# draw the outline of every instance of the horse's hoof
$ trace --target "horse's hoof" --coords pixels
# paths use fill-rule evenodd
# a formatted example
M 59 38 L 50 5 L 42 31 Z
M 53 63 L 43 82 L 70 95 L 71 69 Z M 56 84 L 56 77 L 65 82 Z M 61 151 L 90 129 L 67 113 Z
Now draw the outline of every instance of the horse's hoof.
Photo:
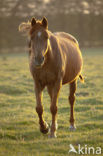
M 57 138 L 57 137 L 56 133 L 52 133 L 54 134 L 50 134 L 49 133 L 48 138 Z
M 44 134 L 47 134 L 49 130 L 49 127 L 47 123 L 45 122 L 44 126 L 42 127 L 40 127 L 40 131 Z
M 75 131 L 76 130 L 76 126 L 70 125 L 69 129 L 71 130 L 69 131 Z

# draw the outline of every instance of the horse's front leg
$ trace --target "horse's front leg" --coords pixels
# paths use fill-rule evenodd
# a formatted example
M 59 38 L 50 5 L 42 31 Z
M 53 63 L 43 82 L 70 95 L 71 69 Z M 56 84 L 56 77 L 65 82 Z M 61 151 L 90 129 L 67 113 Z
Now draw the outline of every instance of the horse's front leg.
M 36 106 L 36 111 L 38 114 L 40 127 L 40 131 L 45 134 L 48 133 L 49 128 L 48 127 L 47 123 L 44 121 L 43 116 L 43 106 L 41 101 L 42 95 L 43 86 L 42 88 L 41 86 L 36 84 L 35 87 L 36 103 L 37 103 Z
M 48 91 L 50 95 L 51 99 L 50 112 L 51 110 L 52 117 L 52 121 L 50 130 L 50 134 L 49 137 L 56 137 L 57 122 L 57 118 L 56 120 L 57 114 L 57 107 L 58 99 L 59 91 L 61 87 L 62 82 L 60 81 L 58 82 L 56 82 L 54 86 L 48 87 Z

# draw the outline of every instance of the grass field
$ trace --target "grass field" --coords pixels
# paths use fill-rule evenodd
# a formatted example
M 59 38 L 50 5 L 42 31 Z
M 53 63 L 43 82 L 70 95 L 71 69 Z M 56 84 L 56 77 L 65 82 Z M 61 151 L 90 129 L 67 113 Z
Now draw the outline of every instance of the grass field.
M 82 74 L 85 78 L 85 83 L 81 84 L 78 79 L 78 88 L 76 93 L 77 97 L 76 96 L 75 111 L 75 116 L 77 129 L 74 133 L 69 131 L 69 121 L 70 109 L 68 101 L 69 88 L 68 85 L 63 86 L 60 93 L 58 107 L 58 138 L 54 139 L 49 139 L 47 135 L 40 134 L 38 123 L 38 117 L 35 110 L 35 98 L 33 88 L 33 81 L 29 71 L 28 61 L 28 57 L 26 53 L 24 54 L 17 53 L 13 54 L 0 54 L 0 156 L 50 156 L 79 155 L 77 154 L 68 154 L 69 148 L 69 144 L 71 144 L 77 149 L 78 143 L 82 146 L 86 145 L 89 147 L 91 146 L 95 148 L 99 146 L 102 148 L 102 156 L 103 154 L 103 49 L 101 48 L 95 49 L 84 49 L 82 50 L 84 61 L 84 65 Z M 51 115 L 49 109 L 50 103 L 50 99 L 45 88 L 44 92 L 43 97 L 44 111 L 45 109 L 44 115 L 45 119 L 49 124 L 51 121 Z

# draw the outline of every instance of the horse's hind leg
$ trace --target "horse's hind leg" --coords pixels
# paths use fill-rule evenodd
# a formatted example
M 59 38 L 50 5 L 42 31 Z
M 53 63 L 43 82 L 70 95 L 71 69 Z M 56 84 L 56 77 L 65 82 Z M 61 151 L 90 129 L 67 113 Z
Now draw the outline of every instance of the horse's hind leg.
M 76 85 L 76 81 L 75 81 L 71 83 L 70 84 L 70 93 L 69 97 L 70 109 L 70 130 L 75 130 L 74 121 L 74 107 L 75 97 Z

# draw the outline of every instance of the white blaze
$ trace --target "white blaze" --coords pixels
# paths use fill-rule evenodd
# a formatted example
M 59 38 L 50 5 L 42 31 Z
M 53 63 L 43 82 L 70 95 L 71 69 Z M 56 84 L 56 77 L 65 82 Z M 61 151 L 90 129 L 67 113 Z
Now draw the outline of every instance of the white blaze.
M 41 36 L 41 32 L 38 32 L 37 36 L 38 35 L 39 38 Z

